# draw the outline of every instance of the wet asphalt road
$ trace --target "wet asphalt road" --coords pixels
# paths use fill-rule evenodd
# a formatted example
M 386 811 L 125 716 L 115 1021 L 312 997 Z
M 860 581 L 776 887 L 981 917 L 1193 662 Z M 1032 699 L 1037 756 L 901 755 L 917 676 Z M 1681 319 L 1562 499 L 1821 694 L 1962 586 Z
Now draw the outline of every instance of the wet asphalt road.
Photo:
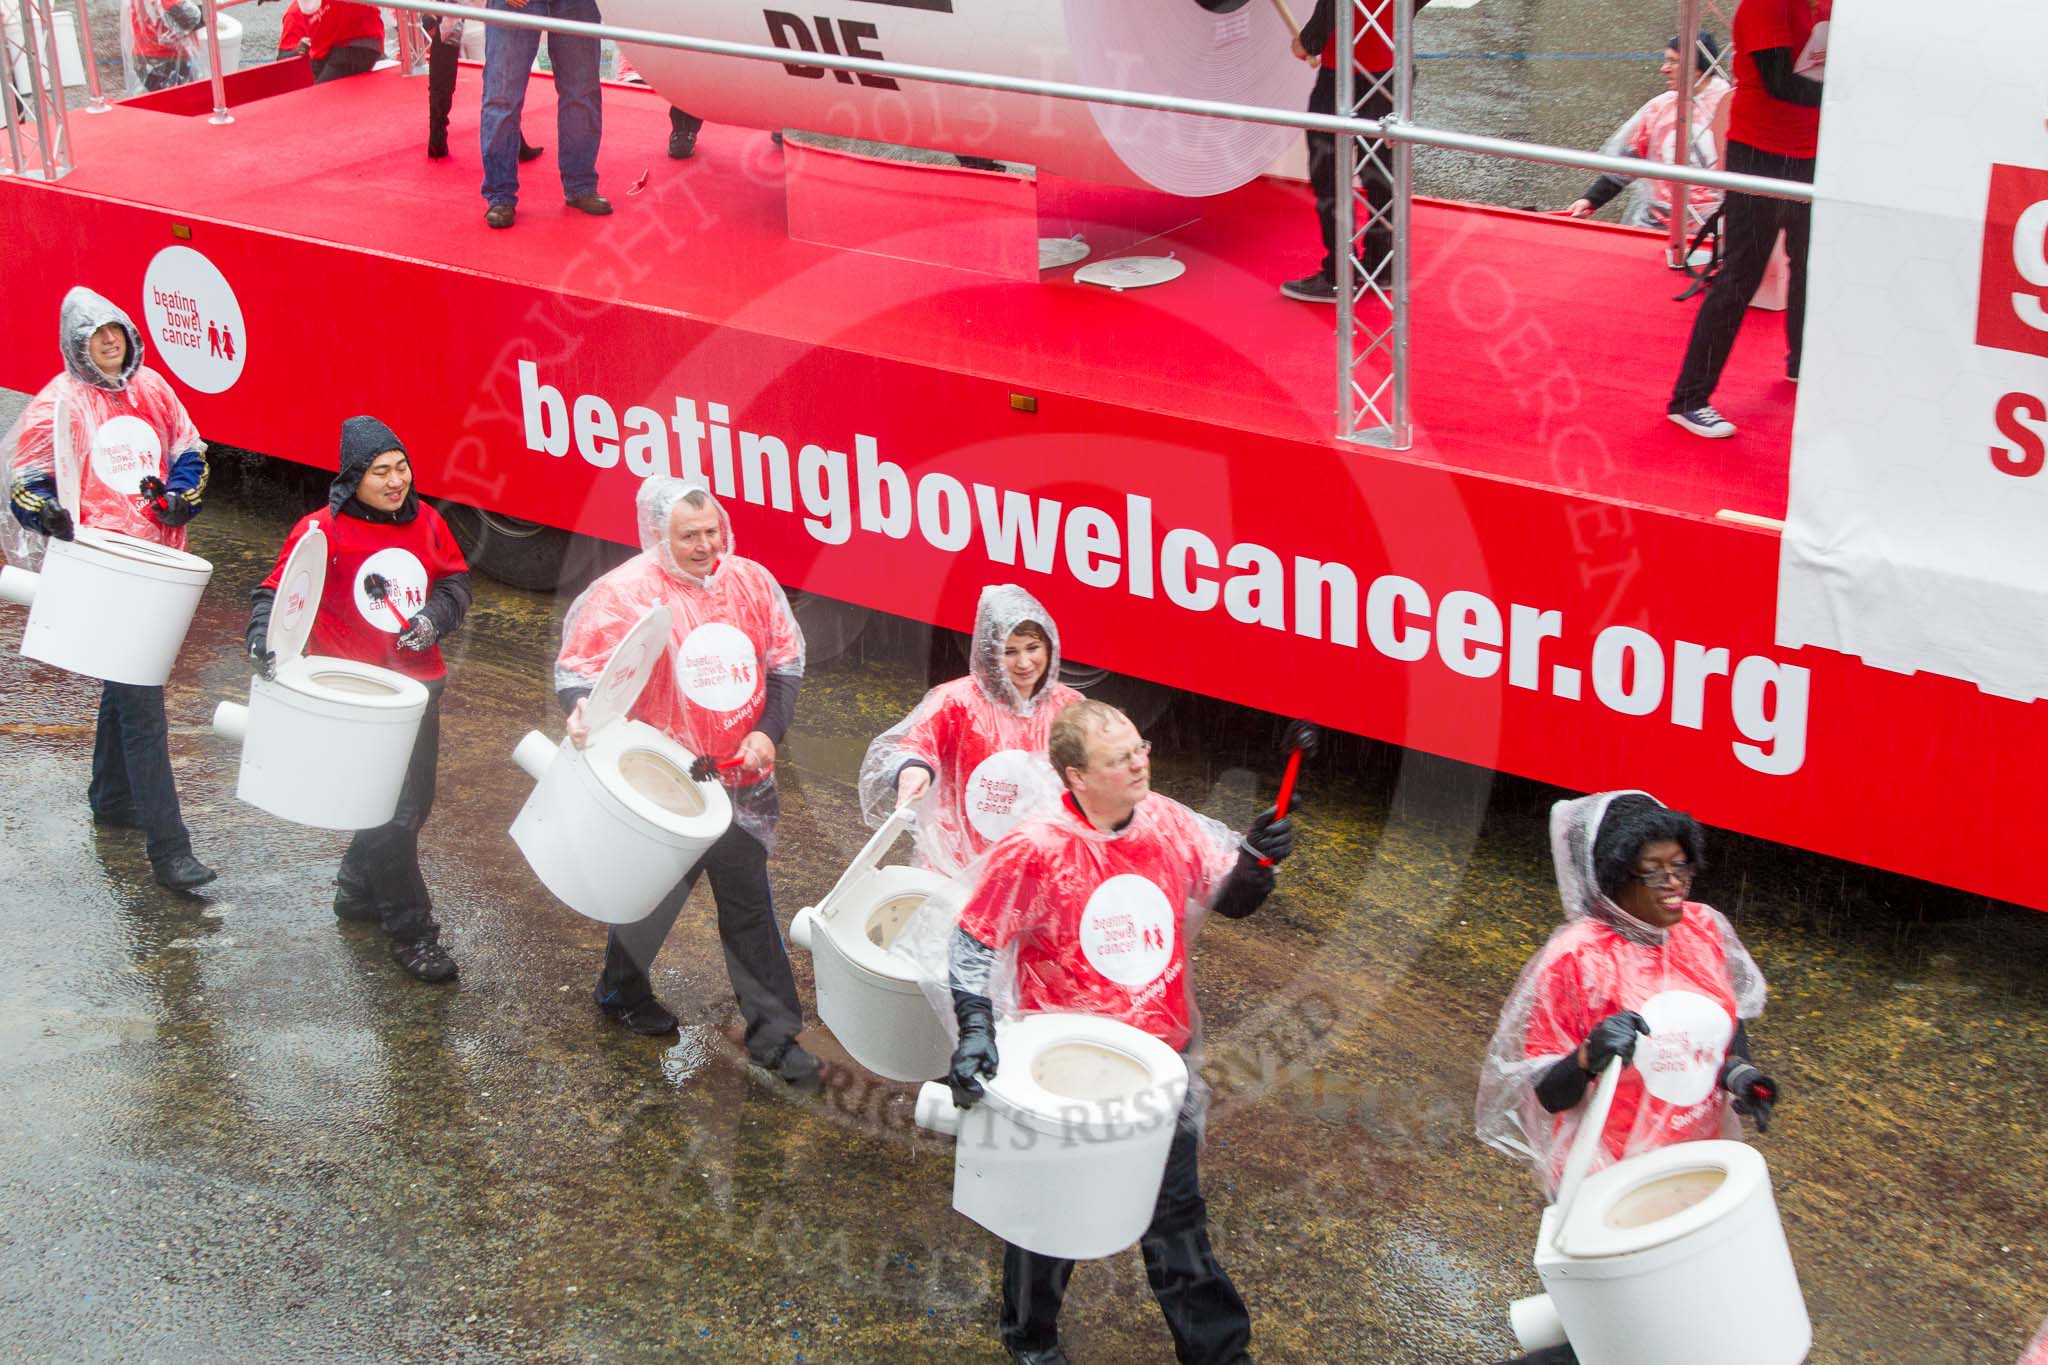
M 342 837 L 283 825 L 233 799 L 234 750 L 204 730 L 213 703 L 245 689 L 238 642 L 246 598 L 291 519 L 290 497 L 265 484 L 218 496 L 193 538 L 217 570 L 169 693 L 176 765 L 198 852 L 224 875 L 193 899 L 154 888 L 136 834 L 94 832 L 84 806 L 96 686 L 14 656 L 20 617 L 0 621 L 0 906 L 0 1356 L 30 1359 L 319 1359 L 993 1361 L 998 1259 L 993 1239 L 949 1211 L 950 1145 L 911 1128 L 911 1091 L 837 1066 L 824 1096 L 800 1097 L 744 1066 L 708 903 L 700 891 L 660 961 L 657 988 L 685 1022 L 680 1042 L 634 1039 L 604 1023 L 590 1002 L 602 931 L 549 900 L 504 834 L 529 785 L 508 757 L 525 728 L 558 726 L 545 687 L 560 603 L 485 583 L 451 651 L 443 777 L 424 862 L 463 977 L 437 990 L 401 977 L 373 929 L 337 924 L 327 907 Z M 1538 1288 L 1527 1263 L 1539 1201 L 1520 1167 L 1469 1136 L 1474 1068 L 1509 982 L 1557 914 L 1541 821 L 1551 792 L 1376 748 L 1324 766 L 1307 785 L 1310 833 L 1274 901 L 1250 922 L 1218 924 L 1195 954 L 1219 1101 L 1203 1163 L 1219 1250 L 1252 1305 L 1261 1360 L 1487 1362 L 1506 1352 L 1505 1300 Z M 1724 840 L 1700 895 L 1732 911 L 1774 987 L 1757 1046 L 1789 1096 L 1764 1146 L 1816 1326 L 1815 1362 L 2011 1362 L 2042 1313 L 2043 1059 L 2048 1056 L 2048 919 L 1748 841 Z M 862 746 L 920 690 L 919 669 L 859 648 L 812 668 L 785 758 L 788 810 L 773 873 L 782 920 L 825 891 L 861 837 L 850 778 Z M 1064 1324 L 1076 1361 L 1156 1361 L 1171 1353 L 1134 1253 L 1079 1271 Z M 1271 787 L 1227 750 L 1192 759 L 1218 724 L 1177 709 L 1156 721 L 1164 789 L 1235 822 Z

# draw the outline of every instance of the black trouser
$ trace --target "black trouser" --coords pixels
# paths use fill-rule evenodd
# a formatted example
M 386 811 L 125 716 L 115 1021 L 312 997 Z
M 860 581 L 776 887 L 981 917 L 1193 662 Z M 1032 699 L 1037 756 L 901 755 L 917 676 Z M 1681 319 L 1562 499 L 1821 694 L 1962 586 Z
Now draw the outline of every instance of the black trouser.
M 89 798 L 95 817 L 115 823 L 134 824 L 145 830 L 148 857 L 154 862 L 192 851 L 189 834 L 182 820 L 171 766 L 163 688 L 106 681 L 98 714 Z
M 436 792 L 441 702 L 444 680 L 428 682 L 430 701 L 422 718 L 394 814 L 386 825 L 357 832 L 343 858 L 335 880 L 345 898 L 373 908 L 385 932 L 398 942 L 437 941 L 439 929 L 433 917 L 431 899 L 419 865 L 419 834 L 431 811 Z
M 1384 160 L 1393 150 L 1375 138 L 1367 144 L 1381 151 L 1378 157 L 1357 156 L 1357 172 L 1368 199 L 1370 218 L 1365 231 L 1365 266 L 1374 274 L 1391 253 L 1393 239 L 1391 167 Z M 1310 183 L 1313 189 L 1325 253 L 1321 273 L 1334 280 L 1337 272 L 1337 148 L 1335 135 L 1310 131 L 1306 134 Z M 1334 114 L 1337 72 L 1320 67 L 1307 109 L 1312 114 Z M 1359 115 L 1369 119 L 1382 119 L 1393 111 L 1391 81 L 1363 101 Z M 1362 81 L 1373 78 L 1361 73 L 1355 80 Z M 1383 281 L 1381 287 L 1390 287 L 1392 281 Z
M 1198 1186 L 1197 1155 L 1202 1135 L 1194 1086 L 1179 1115 L 1153 1217 L 1140 1243 L 1149 1283 L 1167 1321 L 1180 1365 L 1230 1365 L 1249 1360 L 1250 1322 L 1245 1304 L 1215 1257 L 1208 1238 L 1206 1205 Z M 1057 1343 L 1057 1318 L 1075 1262 L 1043 1256 L 1006 1243 L 1003 1265 L 1003 1303 L 999 1333 L 1010 1350 L 1044 1350 Z
M 1690 411 L 1709 403 L 1745 317 L 1751 299 L 1764 276 L 1778 233 L 1783 230 L 1791 269 L 1786 311 L 1787 373 L 1796 377 L 1799 371 L 1806 297 L 1806 270 L 1811 211 L 1806 203 L 1731 192 L 1725 198 L 1721 231 L 1725 259 L 1696 316 L 1679 379 L 1666 409 L 1671 412 Z M 1812 183 L 1815 160 L 1770 154 L 1736 141 L 1727 143 L 1727 171 Z
M 460 56 L 460 44 L 439 41 L 440 16 L 425 16 L 423 25 L 428 37 L 428 95 L 430 135 L 445 134 L 452 105 Z
M 370 72 L 383 57 L 381 43 L 374 47 L 349 44 L 333 48 L 323 57 L 312 60 L 315 84 Z
M 599 990 L 601 1002 L 610 1007 L 629 1007 L 651 997 L 650 968 L 699 876 L 709 874 L 715 903 L 719 932 L 733 990 L 746 1023 L 745 1044 L 750 1057 L 759 1062 L 772 1062 L 801 1029 L 801 1010 L 787 952 L 776 920 L 767 872 L 767 850 L 735 822 L 645 919 L 610 929 Z

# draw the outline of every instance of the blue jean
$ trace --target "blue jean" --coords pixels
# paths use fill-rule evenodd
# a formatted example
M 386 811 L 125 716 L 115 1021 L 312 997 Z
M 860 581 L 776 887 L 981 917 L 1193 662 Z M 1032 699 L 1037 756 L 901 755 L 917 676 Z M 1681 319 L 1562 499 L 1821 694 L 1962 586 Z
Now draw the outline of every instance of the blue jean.
M 483 196 L 489 204 L 516 204 L 518 194 L 518 159 L 523 105 L 528 78 L 543 35 L 539 31 L 494 25 L 487 27 L 480 132 L 484 171 Z M 565 199 L 574 199 L 597 190 L 596 158 L 601 138 L 601 107 L 599 81 L 600 42 L 594 38 L 547 34 L 558 105 L 557 153 Z M 488 9 L 591 23 L 602 20 L 596 0 L 533 0 L 517 11 L 503 0 L 489 0 Z
M 154 862 L 192 851 L 190 837 L 182 819 L 171 766 L 163 688 L 106 681 L 99 710 L 89 796 L 93 812 L 101 819 L 138 825 L 146 833 L 148 857 Z

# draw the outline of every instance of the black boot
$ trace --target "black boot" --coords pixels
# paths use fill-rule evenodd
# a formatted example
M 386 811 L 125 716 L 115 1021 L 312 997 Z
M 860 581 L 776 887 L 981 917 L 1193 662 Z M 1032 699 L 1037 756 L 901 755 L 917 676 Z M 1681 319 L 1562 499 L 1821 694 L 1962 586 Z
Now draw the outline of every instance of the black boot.
M 426 154 L 432 159 L 442 159 L 448 156 L 447 130 L 456 80 L 459 52 L 455 46 L 438 42 L 438 23 L 435 24 L 435 39 L 430 41 L 428 64 L 429 135 Z
M 450 955 L 431 937 L 407 942 L 394 941 L 391 947 L 392 958 L 409 974 L 424 983 L 437 984 L 453 980 L 457 975 L 457 967 Z
M 439 126 L 431 127 L 427 145 L 427 154 L 430 159 L 443 159 L 449 154 L 445 123 Z
M 190 892 L 215 880 L 217 873 L 199 861 L 188 851 L 152 862 L 154 878 L 161 885 L 177 892 Z
M 519 162 L 527 163 L 538 159 L 545 151 L 544 147 L 531 145 L 525 142 L 522 132 L 519 150 L 517 156 Z

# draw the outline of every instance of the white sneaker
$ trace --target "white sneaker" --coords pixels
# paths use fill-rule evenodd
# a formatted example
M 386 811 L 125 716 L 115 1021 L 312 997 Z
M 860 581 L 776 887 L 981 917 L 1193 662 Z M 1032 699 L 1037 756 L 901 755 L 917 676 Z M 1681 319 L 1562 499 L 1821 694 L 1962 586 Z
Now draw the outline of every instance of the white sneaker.
M 1710 439 L 1723 439 L 1735 436 L 1737 427 L 1711 406 L 1702 406 L 1691 410 L 1667 413 L 1668 419 L 1693 434 Z

